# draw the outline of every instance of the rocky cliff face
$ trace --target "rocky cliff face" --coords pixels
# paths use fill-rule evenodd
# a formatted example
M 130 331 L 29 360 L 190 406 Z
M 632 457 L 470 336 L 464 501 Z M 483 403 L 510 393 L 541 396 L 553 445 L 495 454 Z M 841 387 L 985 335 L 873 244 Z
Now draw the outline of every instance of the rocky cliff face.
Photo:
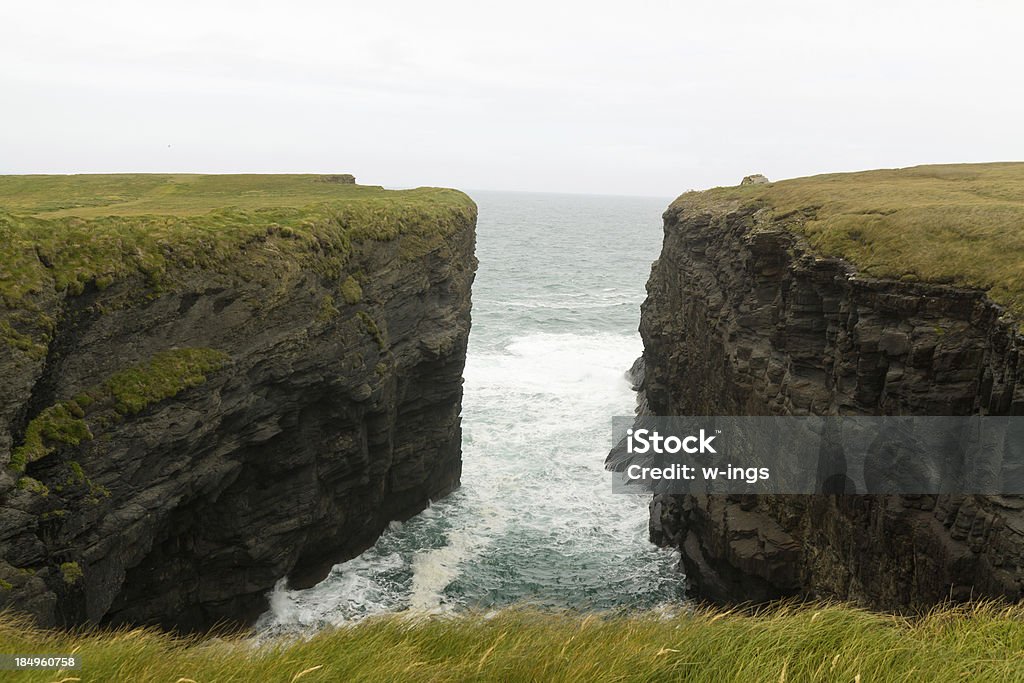
M 475 272 L 474 241 L 475 209 L 446 213 L 447 224 L 429 240 L 404 218 L 405 233 L 385 239 L 354 239 L 339 267 L 324 268 L 325 260 L 282 257 L 292 233 L 272 227 L 241 247 L 250 269 L 197 266 L 180 271 L 173 287 L 154 287 L 143 272 L 107 282 L 87 281 L 81 290 L 38 288 L 18 307 L 0 308 L 0 323 L 8 332 L 0 356 L 0 606 L 28 611 L 43 625 L 153 623 L 186 630 L 204 628 L 219 620 L 247 623 L 265 609 L 266 595 L 281 576 L 300 586 L 320 580 L 332 565 L 368 548 L 391 520 L 407 518 L 459 485 L 462 372 L 470 323 L 470 287 Z M 321 238 L 309 247 L 318 253 L 332 249 Z
M 1024 344 L 1014 322 L 978 290 L 867 278 L 841 259 L 817 257 L 790 224 L 794 217 L 780 218 L 749 203 L 727 202 L 711 207 L 679 201 L 666 212 L 664 250 L 652 270 L 641 321 L 646 375 L 642 387 L 651 413 L 667 415 L 1024 414 Z M 1024 499 L 970 496 L 821 496 L 657 496 L 651 504 L 651 536 L 658 544 L 677 546 L 693 597 L 720 602 L 759 601 L 795 595 L 851 599 L 872 607 L 897 608 L 986 596 L 1021 597 L 1024 578 Z

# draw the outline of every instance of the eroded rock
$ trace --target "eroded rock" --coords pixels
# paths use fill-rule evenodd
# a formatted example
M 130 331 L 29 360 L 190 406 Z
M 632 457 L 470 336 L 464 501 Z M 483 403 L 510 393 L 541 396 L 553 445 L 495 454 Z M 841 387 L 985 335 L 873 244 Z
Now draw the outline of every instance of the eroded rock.
M 470 288 L 475 269 L 473 220 L 467 217 L 435 243 L 403 244 L 407 237 L 355 244 L 353 254 L 340 274 L 282 262 L 274 273 L 239 276 L 198 268 L 176 289 L 140 298 L 147 285 L 139 279 L 121 280 L 104 289 L 89 285 L 79 296 L 57 291 L 40 294 L 34 304 L 58 321 L 43 352 L 0 343 L 0 602 L 1 606 L 30 612 L 41 625 L 154 623 L 183 630 L 203 629 L 217 622 L 248 623 L 266 608 L 266 594 L 286 575 L 294 586 L 307 586 L 324 577 L 332 564 L 354 556 L 372 544 L 390 521 L 409 517 L 460 485 L 462 375 L 470 320 Z M 127 368 L 142 367 L 162 351 L 191 348 L 215 349 L 227 359 L 198 380 L 135 411 L 100 408 L 90 401 L 112 401 L 105 383 Z M 76 444 L 48 438 L 19 473 L 11 457 L 24 453 L 27 426 L 46 406 L 71 400 L 89 428 L 91 436 Z M 31 319 L 18 319 L 20 333 L 32 338 Z M 359 295 L 343 290 L 351 277 L 359 277 Z M 0 316 L 22 315 L 20 310 L 0 309 Z
M 1013 321 L 978 290 L 864 278 L 844 261 L 816 256 L 795 233 L 751 207 L 725 204 L 710 210 L 670 209 L 665 215 L 665 243 L 650 279 L 640 327 L 645 346 L 643 396 L 651 412 L 665 415 L 1024 414 L 1024 345 Z M 1016 498 L 972 496 L 821 496 L 656 496 L 651 505 L 651 536 L 656 542 L 678 548 L 692 596 L 725 603 L 767 600 L 789 596 L 834 597 L 885 609 L 929 605 L 949 599 L 996 597 L 1020 600 L 1024 573 L 1024 504 Z

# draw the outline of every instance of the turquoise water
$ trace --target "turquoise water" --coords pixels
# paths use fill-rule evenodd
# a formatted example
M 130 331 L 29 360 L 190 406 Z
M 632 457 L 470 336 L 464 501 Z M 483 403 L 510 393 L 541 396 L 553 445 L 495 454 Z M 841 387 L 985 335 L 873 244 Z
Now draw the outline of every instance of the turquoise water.
M 473 192 L 479 207 L 477 252 L 480 264 L 473 292 L 473 322 L 465 378 L 462 488 L 406 523 L 394 523 L 375 546 L 353 560 L 337 565 L 323 582 L 308 590 L 292 591 L 280 584 L 271 597 L 271 608 L 258 625 L 265 632 L 304 630 L 353 621 L 372 614 L 409 610 L 441 612 L 522 603 L 577 609 L 654 608 L 684 601 L 675 553 L 653 547 L 647 540 L 647 496 L 614 495 L 602 462 L 610 445 L 611 416 L 632 413 L 636 399 L 623 375 L 643 348 L 636 330 L 649 267 L 661 247 L 661 217 L 668 199 L 513 193 Z

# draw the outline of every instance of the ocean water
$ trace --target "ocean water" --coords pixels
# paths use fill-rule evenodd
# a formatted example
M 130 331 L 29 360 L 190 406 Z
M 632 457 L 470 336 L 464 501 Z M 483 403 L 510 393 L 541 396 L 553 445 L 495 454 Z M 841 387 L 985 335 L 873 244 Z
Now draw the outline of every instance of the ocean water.
M 631 414 L 636 401 L 624 374 L 643 348 L 636 329 L 647 276 L 661 245 L 661 214 L 669 199 L 514 193 L 477 192 L 479 269 L 473 292 L 473 324 L 465 372 L 463 469 L 462 488 L 405 523 L 394 523 L 370 550 L 334 568 L 325 580 L 308 590 L 289 590 L 282 581 L 271 595 L 271 607 L 256 626 L 261 633 L 299 632 L 356 621 L 369 615 L 403 611 L 445 612 L 523 604 L 575 609 L 645 609 L 682 604 L 684 597 L 675 553 L 650 545 L 647 535 L 647 496 L 611 494 L 611 479 L 602 464 L 610 445 L 611 416 Z

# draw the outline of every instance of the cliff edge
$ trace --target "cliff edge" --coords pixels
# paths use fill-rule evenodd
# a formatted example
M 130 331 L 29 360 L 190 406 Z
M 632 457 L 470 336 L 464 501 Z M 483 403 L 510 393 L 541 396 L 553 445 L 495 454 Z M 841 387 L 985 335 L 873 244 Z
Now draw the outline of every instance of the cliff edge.
M 301 587 L 321 579 L 332 565 L 368 548 L 391 520 L 407 518 L 458 486 L 461 469 L 460 414 L 474 256 L 476 206 L 460 192 L 429 188 L 393 192 L 314 176 L 107 175 L 109 176 L 0 176 L 0 606 L 32 613 L 41 625 L 152 623 L 184 630 L 201 629 L 219 621 L 248 623 L 265 608 L 267 593 L 282 576 Z
M 652 268 L 640 329 L 644 342 L 643 398 L 650 413 L 665 415 L 1024 415 L 1024 345 L 1019 322 L 1024 311 L 1024 163 L 927 167 L 822 176 L 683 194 L 666 212 L 663 251 Z M 651 503 L 651 539 L 678 548 L 692 596 L 723 603 L 769 600 L 789 596 L 834 597 L 890 610 L 986 596 L 1020 600 L 1024 581 L 1024 499 L 974 496 L 658 496 Z

